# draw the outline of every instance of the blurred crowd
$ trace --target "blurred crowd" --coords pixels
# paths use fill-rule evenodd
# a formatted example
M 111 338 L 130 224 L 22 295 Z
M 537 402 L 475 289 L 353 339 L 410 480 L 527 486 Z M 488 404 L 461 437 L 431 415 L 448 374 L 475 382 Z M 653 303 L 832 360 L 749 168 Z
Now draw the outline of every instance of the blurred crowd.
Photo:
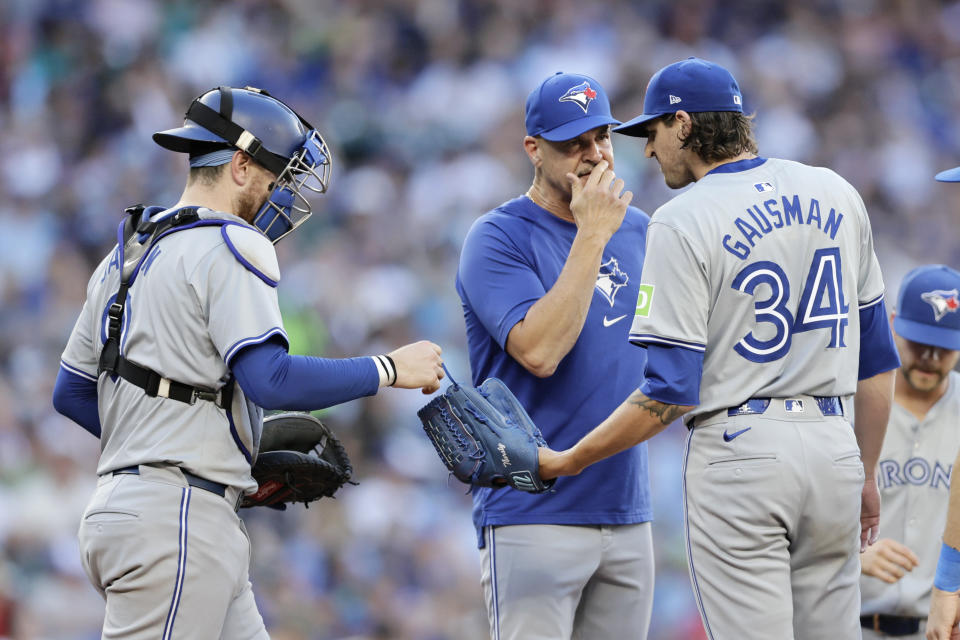
M 740 82 L 748 111 L 755 111 L 760 153 L 835 168 L 859 189 L 870 211 L 889 291 L 914 264 L 938 261 L 960 267 L 960 189 L 933 182 L 934 172 L 960 164 L 960 3 L 929 0 L 633 0 L 629 2 L 538 0 L 3 0 L 0 4 L 0 605 L 0 639 L 83 640 L 97 638 L 104 605 L 81 571 L 75 535 L 80 515 L 94 483 L 99 441 L 52 410 L 50 399 L 60 353 L 84 299 L 88 274 L 113 243 L 123 208 L 133 204 L 173 204 L 186 176 L 185 159 L 153 145 L 150 133 L 177 124 L 191 99 L 216 85 L 259 85 L 292 105 L 324 134 L 335 156 L 331 191 L 315 201 L 315 217 L 278 245 L 283 278 L 279 291 L 293 352 L 342 357 L 378 353 L 422 337 L 440 343 L 453 376 L 469 379 L 462 315 L 453 284 L 461 241 L 476 216 L 527 189 L 533 174 L 522 149 L 524 99 L 531 88 L 555 70 L 587 73 L 607 87 L 615 115 L 625 120 L 640 112 L 645 85 L 654 70 L 691 54 L 728 66 Z M 469 498 L 445 473 L 414 415 L 426 398 L 413 392 L 389 391 L 324 412 L 323 419 L 344 437 L 360 483 L 312 507 L 244 514 L 254 545 L 253 580 L 261 609 L 275 639 L 478 640 L 487 636 Z M 686 573 L 679 471 L 685 430 L 677 424 L 651 443 L 657 573 L 652 640 L 699 638 L 702 634 Z M 637 140 L 616 136 L 616 167 L 640 207 L 651 213 L 672 195 Z

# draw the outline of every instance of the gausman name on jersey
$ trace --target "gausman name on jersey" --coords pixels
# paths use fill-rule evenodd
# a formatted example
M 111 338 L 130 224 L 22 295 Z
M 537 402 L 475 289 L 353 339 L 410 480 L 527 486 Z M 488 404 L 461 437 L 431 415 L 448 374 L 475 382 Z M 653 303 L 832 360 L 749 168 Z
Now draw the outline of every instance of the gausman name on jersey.
M 725 235 L 721 241 L 725 250 L 742 260 L 746 260 L 757 241 L 776 230 L 802 225 L 815 226 L 834 240 L 844 215 L 834 208 L 823 205 L 815 198 L 801 199 L 799 195 L 792 196 L 781 196 L 780 200 L 772 198 L 746 209 L 746 214 L 733 220 L 736 230 Z

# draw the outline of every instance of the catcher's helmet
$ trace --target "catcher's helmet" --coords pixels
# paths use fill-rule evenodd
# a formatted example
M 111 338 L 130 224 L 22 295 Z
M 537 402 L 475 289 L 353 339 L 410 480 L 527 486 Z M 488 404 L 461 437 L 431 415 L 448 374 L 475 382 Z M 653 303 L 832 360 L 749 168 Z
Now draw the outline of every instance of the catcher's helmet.
M 270 197 L 252 221 L 271 241 L 276 242 L 309 217 L 312 207 L 300 190 L 305 188 L 318 193 L 326 192 L 330 175 L 331 155 L 322 137 L 311 125 L 285 104 L 262 90 L 251 87 L 240 88 L 220 87 L 206 92 L 193 102 L 187 112 L 183 126 L 155 133 L 152 139 L 165 148 L 194 156 L 225 148 L 235 148 L 246 152 L 257 162 L 278 176 Z

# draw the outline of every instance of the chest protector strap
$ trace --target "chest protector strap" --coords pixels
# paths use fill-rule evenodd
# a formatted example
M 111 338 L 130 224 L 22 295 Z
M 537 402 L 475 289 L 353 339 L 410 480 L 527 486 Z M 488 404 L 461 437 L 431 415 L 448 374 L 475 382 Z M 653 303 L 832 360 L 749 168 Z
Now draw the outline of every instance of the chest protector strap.
M 132 362 L 120 353 L 120 337 L 128 290 L 143 258 L 148 254 L 154 243 L 173 229 L 197 222 L 201 219 L 195 207 L 182 208 L 174 214 L 155 222 L 143 219 L 144 205 L 136 205 L 125 210 L 127 217 L 124 221 L 118 247 L 121 263 L 121 281 L 116 296 L 107 313 L 107 339 L 101 352 L 98 367 L 98 376 L 104 372 L 115 375 L 140 388 L 150 397 L 165 397 L 192 405 L 199 399 L 213 402 L 218 408 L 229 409 L 232 402 L 234 383 L 232 378 L 218 390 L 214 390 L 186 384 L 165 378 L 161 374 Z

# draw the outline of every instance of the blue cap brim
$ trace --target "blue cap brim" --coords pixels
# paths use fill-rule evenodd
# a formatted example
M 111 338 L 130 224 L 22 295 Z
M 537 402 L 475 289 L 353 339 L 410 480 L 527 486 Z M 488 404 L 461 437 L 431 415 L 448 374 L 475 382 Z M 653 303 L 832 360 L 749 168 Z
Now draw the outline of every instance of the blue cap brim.
M 545 139 L 554 142 L 564 141 L 573 139 L 590 130 L 607 125 L 619 125 L 620 121 L 604 115 L 602 116 L 592 116 L 582 117 L 547 131 L 537 134 Z
M 928 324 L 905 319 L 899 315 L 894 317 L 894 328 L 897 334 L 906 339 L 918 343 L 953 350 L 960 350 L 960 330 L 948 327 L 939 327 Z
M 960 166 L 952 169 L 946 170 L 936 174 L 935 179 L 942 182 L 960 182 Z
M 187 153 L 195 149 L 198 143 L 207 143 L 228 145 L 229 143 L 224 139 L 202 127 L 190 124 L 180 127 L 154 133 L 152 137 L 157 144 L 171 151 Z
M 613 129 L 614 132 L 635 137 L 647 137 L 646 123 L 659 117 L 664 114 L 642 114 Z

